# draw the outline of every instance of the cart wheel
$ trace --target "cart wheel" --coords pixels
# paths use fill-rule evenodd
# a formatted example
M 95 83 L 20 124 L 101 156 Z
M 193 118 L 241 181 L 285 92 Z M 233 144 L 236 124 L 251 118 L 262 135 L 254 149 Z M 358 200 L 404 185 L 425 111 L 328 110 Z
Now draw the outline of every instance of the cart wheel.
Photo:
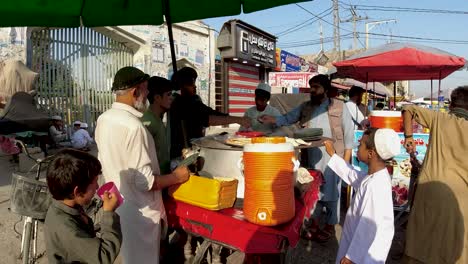
M 282 250 L 280 254 L 280 263 L 283 264 L 294 264 L 295 262 L 294 255 L 294 251 L 295 249 L 289 246 L 289 244 L 287 240 L 283 240 L 282 245 Z
M 222 258 L 225 259 L 227 264 L 240 264 L 244 263 L 244 255 L 242 252 L 234 251 L 234 252 L 225 248 L 221 245 L 216 243 L 209 240 L 204 240 L 203 243 L 198 245 L 196 249 L 194 258 L 189 262 L 192 264 L 222 264 Z
M 281 264 L 294 264 L 294 249 L 290 247 L 288 247 L 284 253 L 283 251 L 280 255 Z
M 211 246 L 211 242 L 207 240 L 204 240 L 202 244 L 198 246 L 197 247 L 195 253 L 196 251 L 196 253 L 192 260 L 192 264 L 200 264 L 203 260 L 204 259 L 209 247 Z

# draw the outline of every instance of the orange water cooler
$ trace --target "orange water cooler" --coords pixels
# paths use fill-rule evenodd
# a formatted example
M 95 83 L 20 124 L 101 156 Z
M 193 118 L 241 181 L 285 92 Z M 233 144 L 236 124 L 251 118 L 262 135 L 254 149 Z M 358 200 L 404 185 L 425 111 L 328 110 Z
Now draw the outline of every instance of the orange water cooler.
M 371 124 L 371 127 L 376 128 L 390 128 L 397 132 L 403 132 L 403 128 L 402 130 L 403 124 L 402 115 L 400 111 L 372 111 L 369 120 Z
M 299 166 L 299 162 L 295 158 L 295 154 L 293 145 L 289 143 L 259 143 L 244 145 L 243 156 L 243 165 L 245 181 L 244 206 L 244 215 L 247 220 L 258 225 L 269 226 L 275 226 L 290 221 L 295 215 L 294 180 L 294 173 Z

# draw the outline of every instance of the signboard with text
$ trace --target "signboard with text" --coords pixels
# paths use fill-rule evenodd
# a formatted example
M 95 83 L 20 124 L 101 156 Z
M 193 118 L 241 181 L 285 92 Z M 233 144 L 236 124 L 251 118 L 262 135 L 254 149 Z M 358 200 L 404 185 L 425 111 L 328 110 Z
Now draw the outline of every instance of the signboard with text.
M 293 88 L 308 87 L 308 82 L 312 77 L 316 75 L 317 74 L 305 72 L 304 73 L 300 72 L 270 72 L 269 75 L 269 83 L 271 86 L 282 87 Z
M 237 46 L 236 57 L 241 60 L 245 60 L 261 64 L 266 67 L 273 68 L 276 66 L 276 40 L 266 35 L 261 34 L 253 31 L 242 25 L 236 24 L 236 33 L 238 44 Z

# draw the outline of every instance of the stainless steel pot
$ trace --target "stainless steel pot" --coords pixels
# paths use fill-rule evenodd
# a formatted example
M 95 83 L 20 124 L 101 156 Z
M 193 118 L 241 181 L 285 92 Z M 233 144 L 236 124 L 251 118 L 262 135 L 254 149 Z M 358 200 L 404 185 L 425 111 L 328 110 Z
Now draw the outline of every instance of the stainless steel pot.
M 244 196 L 244 176 L 238 167 L 238 163 L 243 154 L 243 149 L 228 146 L 214 139 L 214 138 L 207 137 L 205 138 L 195 140 L 192 144 L 199 148 L 200 156 L 204 158 L 204 164 L 202 171 L 208 172 L 210 174 L 215 177 L 234 178 L 238 180 L 237 197 L 242 199 Z

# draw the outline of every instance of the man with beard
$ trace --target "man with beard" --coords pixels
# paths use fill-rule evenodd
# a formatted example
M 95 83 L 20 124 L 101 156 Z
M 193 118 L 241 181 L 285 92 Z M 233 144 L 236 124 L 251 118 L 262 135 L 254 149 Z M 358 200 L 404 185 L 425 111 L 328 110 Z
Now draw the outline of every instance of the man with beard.
M 279 126 L 291 125 L 298 122 L 304 128 L 323 128 L 323 137 L 328 137 L 333 139 L 337 154 L 343 158 L 349 163 L 350 162 L 353 145 L 354 131 L 351 115 L 344 105 L 343 101 L 332 98 L 328 98 L 327 93 L 331 88 L 331 82 L 326 75 L 317 75 L 309 80 L 310 90 L 310 101 L 304 103 L 290 112 L 283 116 L 276 117 L 270 116 L 264 116 L 260 117 L 261 122 L 269 124 L 275 124 Z M 326 151 L 324 146 L 317 148 L 309 148 L 306 153 L 307 159 L 303 160 L 304 166 L 322 171 L 324 178 L 324 184 L 320 187 L 321 194 L 312 218 L 312 226 L 306 237 L 310 239 L 315 239 L 321 242 L 329 240 L 334 235 L 334 225 L 338 224 L 339 220 L 339 202 L 341 187 L 341 179 L 327 165 L 330 158 Z M 325 227 L 319 231 L 319 219 L 324 208 L 326 209 Z
M 145 104 L 148 91 L 147 87 L 149 76 L 138 69 L 133 67 L 124 67 L 117 72 L 111 89 L 116 94 L 116 100 L 112 107 L 98 118 L 96 130 L 96 142 L 98 146 L 99 153 L 98 157 L 102 165 L 102 174 L 105 182 L 113 181 L 125 199 L 124 203 L 116 210 L 121 218 L 123 241 L 121 250 L 123 263 L 159 263 L 159 252 L 161 232 L 166 216 L 161 194 L 161 190 L 169 186 L 187 181 L 190 173 L 186 167 L 179 167 L 169 174 L 161 175 L 154 141 L 151 135 L 140 120 L 145 110 Z

